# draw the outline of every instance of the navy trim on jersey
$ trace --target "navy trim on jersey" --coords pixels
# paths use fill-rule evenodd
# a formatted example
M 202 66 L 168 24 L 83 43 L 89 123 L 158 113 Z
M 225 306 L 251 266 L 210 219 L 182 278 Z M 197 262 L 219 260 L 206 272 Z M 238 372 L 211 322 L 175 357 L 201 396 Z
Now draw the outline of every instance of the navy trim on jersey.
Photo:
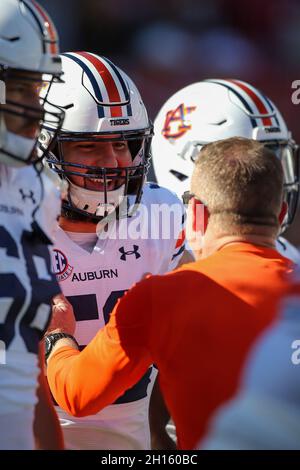
M 113 404 L 114 406 L 115 404 L 130 403 L 139 400 L 146 397 L 147 395 L 147 391 L 148 385 L 150 382 L 150 378 L 152 370 L 152 366 L 148 370 L 138 382 L 132 387 L 124 392 Z
M 172 257 L 171 261 L 172 261 L 183 252 L 185 248 L 185 244 L 183 244 L 177 253 L 175 253 Z
M 157 183 L 153 182 L 149 182 L 148 185 L 149 188 L 152 189 L 160 189 L 160 187 Z
M 285 243 L 279 238 L 277 238 L 277 241 L 281 246 L 284 251 L 287 251 L 287 248 Z

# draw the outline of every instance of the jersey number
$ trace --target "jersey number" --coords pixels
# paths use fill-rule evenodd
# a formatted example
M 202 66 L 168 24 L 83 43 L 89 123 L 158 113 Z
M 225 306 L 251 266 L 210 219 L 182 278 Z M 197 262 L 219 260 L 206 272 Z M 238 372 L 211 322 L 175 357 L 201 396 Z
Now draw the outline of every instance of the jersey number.
M 52 297 L 58 293 L 59 289 L 50 268 L 51 264 L 49 251 L 46 244 L 41 243 L 39 239 L 35 238 L 35 233 L 24 230 L 21 237 L 21 248 L 25 259 L 27 274 L 30 280 L 31 286 L 31 295 L 30 302 L 19 323 L 19 330 L 22 338 L 28 351 L 36 354 L 38 351 L 38 345 L 50 318 L 50 305 Z M 8 349 L 15 335 L 16 325 L 19 314 L 26 300 L 26 290 L 16 274 L 11 272 L 0 273 L 0 306 L 2 302 L 0 309 L 0 338 Z M 0 248 L 6 249 L 6 256 L 18 259 L 21 259 L 16 242 L 7 230 L 2 226 L 0 226 Z M 49 305 L 49 316 L 45 320 L 43 327 L 33 326 L 39 307 L 43 304 Z M 47 279 L 39 279 L 34 262 L 34 257 L 43 258 L 46 265 Z M 6 305 L 5 309 L 2 307 Z
M 99 318 L 97 303 L 97 299 L 95 294 L 87 294 L 85 295 L 67 296 L 67 298 L 73 307 L 75 316 L 77 321 L 95 320 Z M 119 290 L 115 291 L 112 291 L 106 301 L 103 307 L 103 316 L 105 324 L 107 324 L 109 320 L 110 315 L 118 299 L 122 297 L 127 290 Z
M 75 316 L 77 321 L 90 320 L 94 320 L 99 318 L 96 295 L 94 294 L 87 294 L 89 295 L 68 296 L 67 298 L 73 307 Z M 147 388 L 150 381 L 150 377 L 152 368 L 150 368 L 139 381 L 138 383 L 128 390 L 120 397 L 116 400 L 115 404 L 126 403 L 135 401 L 145 397 L 147 394 Z M 110 315 L 116 303 L 124 294 L 128 290 L 119 290 L 117 291 L 112 291 L 106 301 L 103 307 L 103 315 L 105 324 L 109 322 Z

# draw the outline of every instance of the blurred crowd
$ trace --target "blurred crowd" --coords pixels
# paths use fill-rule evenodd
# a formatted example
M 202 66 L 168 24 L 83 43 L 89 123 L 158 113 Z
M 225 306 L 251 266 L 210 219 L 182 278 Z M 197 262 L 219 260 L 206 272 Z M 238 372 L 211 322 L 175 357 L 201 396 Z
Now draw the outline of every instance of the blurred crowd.
M 300 143 L 299 106 L 292 103 L 292 82 L 300 78 L 300 61 L 298 57 L 300 49 L 300 2 L 296 0 L 274 0 L 270 2 L 261 2 L 257 0 L 247 3 L 236 0 L 185 1 L 173 0 L 115 0 L 109 2 L 101 0 L 40 0 L 52 17 L 60 34 L 62 50 L 89 50 L 108 57 L 119 65 L 134 78 L 153 120 L 164 101 L 174 92 L 185 85 L 207 78 L 219 77 L 226 78 L 237 78 L 248 81 L 265 92 L 276 104 L 281 111 L 291 130 L 296 141 Z M 296 245 L 300 245 L 300 214 L 286 237 Z

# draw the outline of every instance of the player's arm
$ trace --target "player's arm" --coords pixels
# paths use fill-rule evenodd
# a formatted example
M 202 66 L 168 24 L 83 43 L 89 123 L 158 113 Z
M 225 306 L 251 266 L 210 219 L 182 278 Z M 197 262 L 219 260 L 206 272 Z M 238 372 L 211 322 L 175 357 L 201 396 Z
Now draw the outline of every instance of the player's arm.
M 34 428 L 35 444 L 37 450 L 61 450 L 64 448 L 63 441 L 63 436 L 57 415 L 54 409 L 50 393 L 44 371 L 44 344 L 41 342 L 39 354 L 40 372 L 38 379 L 38 384 L 37 395 L 38 401 L 35 408 Z
M 150 281 L 145 280 L 129 291 L 116 305 L 108 323 L 80 353 L 71 339 L 64 338 L 57 341 L 48 359 L 47 374 L 50 389 L 57 403 L 67 412 L 75 416 L 84 416 L 96 413 L 106 406 L 114 402 L 124 391 L 132 386 L 141 378 L 153 361 L 147 347 L 149 327 L 151 320 L 151 302 L 149 302 L 149 293 L 144 284 Z

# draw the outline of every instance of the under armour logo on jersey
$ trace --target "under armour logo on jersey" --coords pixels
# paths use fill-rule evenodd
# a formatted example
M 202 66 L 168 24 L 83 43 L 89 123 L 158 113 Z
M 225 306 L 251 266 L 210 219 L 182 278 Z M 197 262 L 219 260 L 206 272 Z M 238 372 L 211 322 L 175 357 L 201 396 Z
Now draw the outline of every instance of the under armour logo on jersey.
M 34 193 L 31 189 L 28 194 L 24 194 L 26 193 L 22 190 L 24 189 L 19 189 L 19 191 L 22 197 L 22 201 L 25 201 L 26 199 L 30 199 L 34 205 L 36 202 L 36 201 L 34 197 Z
M 139 247 L 137 245 L 133 245 L 133 250 L 132 250 L 125 252 L 125 248 L 123 247 L 119 248 L 119 253 L 120 251 L 121 255 L 120 259 L 124 261 L 126 261 L 126 256 L 132 255 L 134 254 L 136 259 L 140 258 L 141 256 L 139 252 L 138 251 Z

